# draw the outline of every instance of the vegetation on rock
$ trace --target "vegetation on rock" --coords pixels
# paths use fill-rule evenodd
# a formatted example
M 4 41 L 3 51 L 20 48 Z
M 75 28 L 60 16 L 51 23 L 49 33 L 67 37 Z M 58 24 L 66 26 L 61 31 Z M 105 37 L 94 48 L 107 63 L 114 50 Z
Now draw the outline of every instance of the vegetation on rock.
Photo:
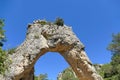
M 58 19 L 57 17 L 54 23 L 50 22 L 48 22 L 45 20 L 37 20 L 33 23 L 35 23 L 43 25 L 50 25 L 54 24 L 59 26 L 63 26 L 64 24 L 64 20 L 63 19 L 58 17 Z
M 35 22 L 42 25 L 46 25 L 47 23 L 47 21 L 45 20 L 38 20 Z
M 63 26 L 64 24 L 64 20 L 61 18 L 56 18 L 55 24 L 59 26 Z
M 15 53 L 15 49 L 17 48 L 10 48 L 12 49 L 8 49 L 6 52 L 11 55 L 11 54 Z
M 62 73 L 59 74 L 57 80 L 79 80 L 72 69 L 73 68 L 69 68 L 65 69 Z
M 47 74 L 40 74 L 39 76 L 35 76 L 34 79 L 35 80 L 49 80 Z

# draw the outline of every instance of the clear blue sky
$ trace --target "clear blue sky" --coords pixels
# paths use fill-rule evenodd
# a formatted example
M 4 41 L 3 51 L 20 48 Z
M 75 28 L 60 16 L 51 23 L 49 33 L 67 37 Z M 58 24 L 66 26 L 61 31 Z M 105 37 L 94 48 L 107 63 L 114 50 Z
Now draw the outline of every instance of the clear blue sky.
M 111 58 L 111 54 L 110 52 L 106 50 L 106 48 L 111 41 L 112 37 L 111 38 L 112 33 L 116 33 L 120 32 L 120 0 L 0 0 L 0 18 L 4 18 L 5 20 L 5 27 L 7 39 L 7 41 L 4 46 L 5 49 L 17 46 L 21 44 L 24 41 L 26 33 L 26 28 L 28 23 L 32 23 L 33 20 L 40 19 L 45 19 L 49 21 L 54 21 L 56 17 L 60 17 L 64 19 L 66 25 L 72 26 L 73 30 L 86 47 L 86 52 L 90 59 L 93 63 L 98 63 L 100 64 L 109 63 Z M 37 75 L 41 73 L 48 73 L 48 77 L 53 80 L 56 80 L 56 75 L 60 72 L 65 68 L 69 66 L 65 60 L 59 54 L 55 53 L 47 53 L 46 55 L 42 56 L 35 66 L 36 71 L 35 72 L 36 76 Z

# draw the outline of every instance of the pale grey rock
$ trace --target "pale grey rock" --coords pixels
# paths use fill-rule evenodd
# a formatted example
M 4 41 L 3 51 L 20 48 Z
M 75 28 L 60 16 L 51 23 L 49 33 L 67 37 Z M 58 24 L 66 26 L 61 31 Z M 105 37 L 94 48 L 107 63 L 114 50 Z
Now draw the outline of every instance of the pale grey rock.
M 36 21 L 35 20 L 33 24 L 29 24 L 27 29 L 28 29 L 26 36 L 26 38 L 24 42 L 17 48 L 14 54 L 9 57 L 12 59 L 12 64 L 9 65 L 9 69 L 10 70 L 6 71 L 5 76 L 0 78 L 0 80 L 33 80 L 34 70 L 34 65 L 38 58 L 45 54 L 45 53 L 50 51 L 53 52 L 59 52 L 66 60 L 70 65 L 79 79 L 82 80 L 103 80 L 101 76 L 98 75 L 90 60 L 89 59 L 84 50 L 84 46 L 82 43 L 76 36 L 73 32 L 71 28 L 65 25 L 63 26 L 58 26 L 53 24 L 49 25 L 48 24 L 44 25 L 39 24 L 39 21 L 42 21 L 40 20 Z

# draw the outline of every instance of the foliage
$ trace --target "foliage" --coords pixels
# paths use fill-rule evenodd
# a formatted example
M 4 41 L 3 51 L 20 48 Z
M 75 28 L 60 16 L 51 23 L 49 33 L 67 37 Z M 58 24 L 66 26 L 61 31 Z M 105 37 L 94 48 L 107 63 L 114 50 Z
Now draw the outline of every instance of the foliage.
M 3 29 L 4 24 L 4 20 L 0 19 L 0 74 L 4 74 L 5 72 L 8 68 L 9 64 L 11 64 L 12 60 L 8 58 L 9 54 L 11 54 L 13 51 L 13 49 L 11 49 L 7 51 L 5 51 L 2 49 L 3 43 L 3 42 L 7 41 L 5 39 L 5 34 L 4 33 L 5 31 Z
M 47 74 L 40 74 L 39 76 L 35 76 L 35 78 L 33 79 L 38 80 L 48 80 L 48 78 Z
M 3 29 L 4 24 L 4 20 L 2 19 L 0 19 L 0 47 L 4 46 L 3 45 L 3 42 L 5 42 L 5 37 L 4 33 L 5 31 Z
M 10 48 L 12 49 L 8 49 L 6 52 L 11 55 L 11 54 L 15 53 L 15 49 L 17 48 Z
M 60 73 L 57 80 L 79 80 L 74 73 L 72 69 L 73 68 L 69 68 L 65 69 L 61 74 Z
M 105 80 L 120 80 L 120 33 L 116 34 L 117 35 L 113 34 L 112 37 L 113 37 L 112 41 L 107 48 L 110 52 L 111 50 L 112 55 L 111 62 L 108 64 L 104 64 L 101 68 L 100 70 L 97 70 L 104 79 Z
M 5 70 L 6 70 L 6 66 L 5 62 L 7 55 L 5 51 L 4 52 L 0 46 L 0 74 L 4 74 Z
M 120 80 L 120 33 L 117 34 L 115 35 L 114 33 L 112 36 L 113 38 L 111 43 L 109 45 L 107 49 L 111 51 L 112 53 L 112 59 L 111 63 L 112 67 L 112 72 L 111 70 L 112 76 L 117 76 L 115 78 L 117 79 L 115 80 Z
M 114 58 L 114 54 L 120 54 L 120 33 L 117 34 L 115 35 L 114 33 L 112 36 L 113 38 L 111 43 L 109 45 L 107 49 L 111 51 L 113 55 Z
M 111 64 L 114 66 L 116 66 L 120 64 L 120 54 L 118 53 L 117 53 L 113 55 L 112 58 Z
M 36 23 L 38 23 L 42 25 L 46 25 L 48 23 L 44 20 L 40 20 Z
M 59 26 L 63 26 L 64 24 L 64 22 L 62 18 L 56 18 L 55 24 Z
M 5 51 L 2 50 L 3 43 L 4 35 L 3 27 L 4 25 L 3 20 L 0 19 L 0 74 L 3 74 L 5 71 L 5 66 L 4 62 L 6 59 L 6 55 Z
M 101 66 L 100 69 L 98 69 L 95 67 L 97 71 L 103 78 L 107 78 L 112 77 L 113 74 L 111 73 L 112 71 L 112 65 L 110 64 L 105 64 Z M 98 63 L 98 65 L 99 65 L 99 64 Z
M 7 64 L 5 63 L 9 63 L 7 59 L 7 55 L 8 56 L 4 50 L 2 50 L 3 42 L 5 41 L 5 37 L 4 33 L 5 31 L 3 29 L 4 24 L 4 20 L 0 19 L 0 74 L 4 74 L 4 73 L 7 68 Z

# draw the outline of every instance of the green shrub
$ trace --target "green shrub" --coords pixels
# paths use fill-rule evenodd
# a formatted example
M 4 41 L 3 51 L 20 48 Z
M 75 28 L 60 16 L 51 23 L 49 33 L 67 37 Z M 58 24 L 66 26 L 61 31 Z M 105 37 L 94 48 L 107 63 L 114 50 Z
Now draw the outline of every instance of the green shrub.
M 5 39 L 4 31 L 5 32 L 3 29 L 4 25 L 4 20 L 2 19 L 0 19 L 0 47 L 4 46 L 3 45 L 3 42 L 7 41 Z
M 7 70 L 9 65 L 12 63 L 12 59 L 9 58 L 9 54 L 10 55 L 14 53 L 16 48 L 13 48 L 6 51 L 2 50 L 1 46 L 0 49 L 0 74 L 4 74 L 6 70 Z
M 48 23 L 44 20 L 39 20 L 41 21 L 36 22 L 42 25 L 46 25 Z
M 15 49 L 17 48 L 10 48 L 12 49 L 8 49 L 7 52 L 7 53 L 11 55 L 11 54 L 15 53 Z
M 55 24 L 59 26 L 63 26 L 64 24 L 64 23 L 63 19 L 59 18 L 57 18 L 55 22 Z
M 5 51 L 4 52 L 0 46 L 0 74 L 4 74 L 4 73 L 7 68 L 6 63 L 5 65 L 6 58 L 7 60 L 7 55 Z
M 62 73 L 61 76 L 58 76 L 57 80 L 79 80 L 74 73 L 72 69 L 73 68 L 69 68 L 65 69 Z
M 48 77 L 48 75 L 46 74 L 40 74 L 39 76 L 35 76 L 34 79 L 35 80 L 49 80 Z

